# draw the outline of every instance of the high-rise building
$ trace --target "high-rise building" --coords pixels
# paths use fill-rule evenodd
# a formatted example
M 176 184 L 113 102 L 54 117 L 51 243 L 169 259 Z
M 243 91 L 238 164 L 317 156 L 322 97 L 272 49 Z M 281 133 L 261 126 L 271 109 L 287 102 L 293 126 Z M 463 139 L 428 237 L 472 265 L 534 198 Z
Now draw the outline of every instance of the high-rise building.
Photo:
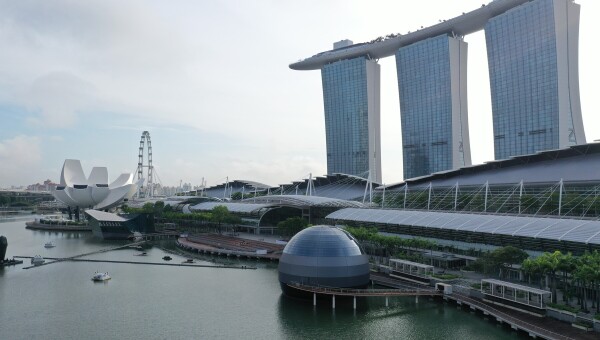
M 585 142 L 579 95 L 578 64 L 578 35 L 580 6 L 569 0 L 535 0 L 516 7 L 490 19 L 484 27 L 487 47 L 492 103 L 495 159 L 504 159 L 515 155 L 531 154 L 539 151 L 561 148 Z
M 322 66 L 322 78 L 326 132 L 327 174 L 341 173 L 365 177 L 369 174 L 372 181 L 381 183 L 380 132 L 380 65 L 366 57 L 358 57 L 353 59 L 341 60 Z
M 471 165 L 467 112 L 467 44 L 460 39 L 445 34 L 426 39 L 398 49 L 396 53 L 396 61 L 400 101 L 402 132 L 404 178 L 413 178 L 440 171 Z

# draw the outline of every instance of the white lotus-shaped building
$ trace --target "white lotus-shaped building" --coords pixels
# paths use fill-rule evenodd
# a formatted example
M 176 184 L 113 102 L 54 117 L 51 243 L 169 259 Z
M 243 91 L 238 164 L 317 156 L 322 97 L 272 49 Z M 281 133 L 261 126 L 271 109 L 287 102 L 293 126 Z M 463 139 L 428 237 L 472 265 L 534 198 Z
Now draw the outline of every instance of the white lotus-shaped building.
M 109 209 L 117 206 L 122 202 L 131 198 L 136 192 L 143 179 L 134 184 L 134 178 L 132 173 L 123 173 L 114 181 L 110 185 L 108 182 L 108 172 L 106 167 L 94 167 L 86 180 L 80 161 L 72 159 L 66 159 L 63 165 L 60 180 L 60 184 L 53 193 L 55 198 L 70 207 L 89 208 L 100 210 Z

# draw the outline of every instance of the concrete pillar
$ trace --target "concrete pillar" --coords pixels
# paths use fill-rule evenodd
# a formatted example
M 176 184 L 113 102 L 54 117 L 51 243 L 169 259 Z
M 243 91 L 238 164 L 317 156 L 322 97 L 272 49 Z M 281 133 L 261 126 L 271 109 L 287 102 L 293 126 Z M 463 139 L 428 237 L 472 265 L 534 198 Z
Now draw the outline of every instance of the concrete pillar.
M 313 293 L 313 305 L 316 306 L 316 293 Z
M 417 294 L 415 297 L 415 302 L 418 303 L 419 302 L 418 299 L 419 301 L 419 297 Z
M 335 309 L 335 295 L 332 295 L 332 308 Z
M 353 309 L 356 310 L 356 296 L 354 296 L 353 299 Z
M 385 305 L 387 308 L 389 304 L 388 301 L 388 296 L 386 296 L 385 299 Z

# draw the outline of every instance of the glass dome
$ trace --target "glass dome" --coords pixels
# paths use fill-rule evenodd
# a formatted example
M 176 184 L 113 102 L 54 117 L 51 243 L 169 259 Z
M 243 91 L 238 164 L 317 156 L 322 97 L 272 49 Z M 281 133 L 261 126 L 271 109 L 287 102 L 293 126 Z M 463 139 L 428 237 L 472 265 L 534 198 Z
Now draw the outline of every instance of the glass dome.
M 313 257 L 339 257 L 346 256 L 363 255 L 364 253 L 355 238 L 345 231 L 337 227 L 321 226 L 314 226 L 303 230 L 294 236 L 288 243 L 282 252 L 286 254 Z

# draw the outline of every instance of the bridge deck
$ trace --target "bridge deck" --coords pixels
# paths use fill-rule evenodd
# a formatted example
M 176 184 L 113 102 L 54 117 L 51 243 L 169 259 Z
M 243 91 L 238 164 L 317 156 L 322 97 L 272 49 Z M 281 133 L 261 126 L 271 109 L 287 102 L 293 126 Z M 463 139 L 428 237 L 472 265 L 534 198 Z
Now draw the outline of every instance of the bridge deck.
M 367 296 L 434 296 L 441 295 L 440 293 L 432 289 L 354 289 L 330 287 L 314 286 L 303 285 L 298 283 L 289 283 L 289 287 L 308 292 L 326 295 L 366 297 Z

